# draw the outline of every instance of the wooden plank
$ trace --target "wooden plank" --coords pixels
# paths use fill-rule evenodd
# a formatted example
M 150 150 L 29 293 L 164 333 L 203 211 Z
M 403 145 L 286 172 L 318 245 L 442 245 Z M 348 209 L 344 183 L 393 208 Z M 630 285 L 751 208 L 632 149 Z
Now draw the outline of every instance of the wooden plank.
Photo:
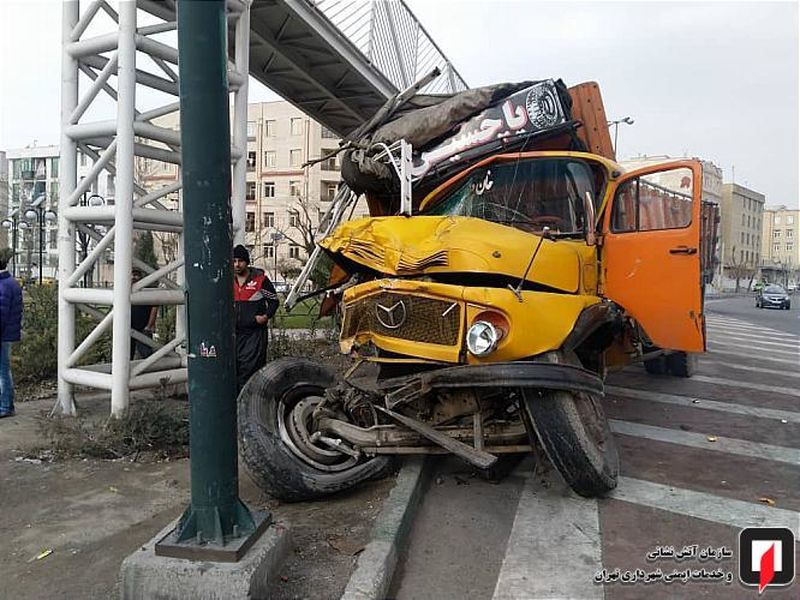
M 589 152 L 603 156 L 612 160 L 617 160 L 613 148 L 599 86 L 596 82 L 584 82 L 568 89 L 573 103 L 572 110 L 573 119 L 581 121 L 584 125 L 577 130 L 577 135 L 586 145 Z

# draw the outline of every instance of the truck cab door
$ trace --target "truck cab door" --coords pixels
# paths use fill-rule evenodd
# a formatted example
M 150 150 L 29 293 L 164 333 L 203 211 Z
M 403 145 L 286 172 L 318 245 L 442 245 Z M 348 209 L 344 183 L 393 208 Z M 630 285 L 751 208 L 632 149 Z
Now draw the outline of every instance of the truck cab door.
M 705 351 L 705 327 L 703 313 L 703 293 L 701 275 L 701 207 L 702 167 L 700 161 L 686 160 L 663 165 L 645 167 L 622 176 L 611 191 L 612 196 L 603 216 L 603 237 L 601 250 L 602 280 L 602 295 L 620 305 L 641 325 L 652 342 L 660 348 L 693 352 Z

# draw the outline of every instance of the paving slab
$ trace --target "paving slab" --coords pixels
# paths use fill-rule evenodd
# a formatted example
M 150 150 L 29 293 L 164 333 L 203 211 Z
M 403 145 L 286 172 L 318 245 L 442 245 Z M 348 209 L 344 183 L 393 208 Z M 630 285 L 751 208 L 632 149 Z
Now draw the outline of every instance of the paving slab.
M 416 513 L 424 493 L 428 475 L 424 456 L 408 458 L 397 477 L 396 484 L 392 490 L 374 524 L 370 541 L 359 558 L 341 600 L 377 600 L 385 598 L 400 556 L 403 551 Z

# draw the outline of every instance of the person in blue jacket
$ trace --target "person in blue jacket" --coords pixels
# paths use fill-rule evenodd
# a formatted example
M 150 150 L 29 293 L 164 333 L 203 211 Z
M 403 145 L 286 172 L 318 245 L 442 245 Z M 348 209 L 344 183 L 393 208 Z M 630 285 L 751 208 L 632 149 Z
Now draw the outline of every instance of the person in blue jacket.
M 10 364 L 12 343 L 21 340 L 22 293 L 19 283 L 7 270 L 8 257 L 0 255 L 0 418 L 14 416 L 14 390 Z

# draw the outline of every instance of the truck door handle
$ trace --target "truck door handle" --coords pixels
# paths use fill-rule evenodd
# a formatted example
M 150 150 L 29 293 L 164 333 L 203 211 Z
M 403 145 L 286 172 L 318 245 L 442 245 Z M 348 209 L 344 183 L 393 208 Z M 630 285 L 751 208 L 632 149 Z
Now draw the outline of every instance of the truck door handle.
M 697 248 L 693 247 L 689 247 L 684 245 L 676 247 L 669 250 L 669 254 L 683 254 L 692 255 L 697 253 Z

